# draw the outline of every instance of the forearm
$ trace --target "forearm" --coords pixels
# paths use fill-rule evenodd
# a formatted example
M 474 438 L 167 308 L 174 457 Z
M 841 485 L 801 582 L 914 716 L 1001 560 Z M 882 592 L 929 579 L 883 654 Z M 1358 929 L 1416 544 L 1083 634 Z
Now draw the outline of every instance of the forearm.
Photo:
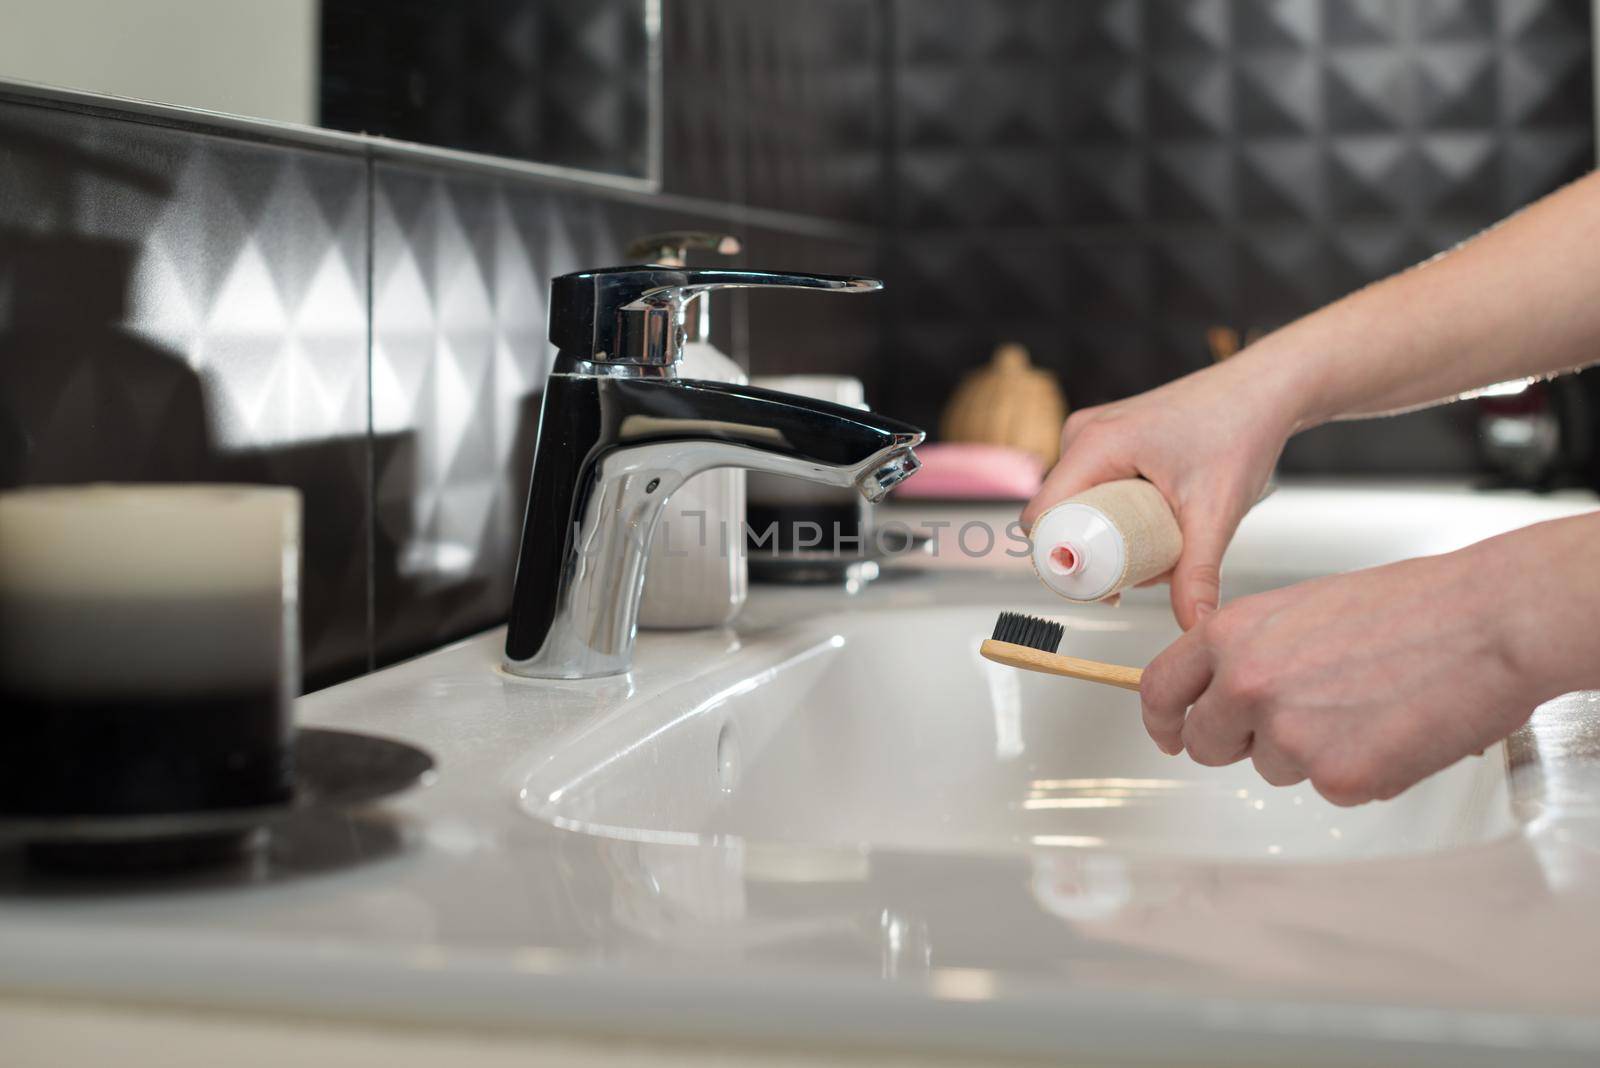
M 1355 293 L 1276 332 L 1228 362 L 1240 379 L 1263 383 L 1286 406 L 1297 430 L 1329 421 L 1425 406 L 1500 381 L 1567 370 L 1600 359 L 1600 175 L 1589 175 L 1449 253 Z
M 1573 690 L 1600 689 L 1600 516 L 1600 512 L 1537 524 L 1496 537 L 1461 550 L 1481 577 L 1485 589 L 1494 592 L 1489 623 L 1500 629 L 1505 656 L 1532 696 L 1541 701 Z

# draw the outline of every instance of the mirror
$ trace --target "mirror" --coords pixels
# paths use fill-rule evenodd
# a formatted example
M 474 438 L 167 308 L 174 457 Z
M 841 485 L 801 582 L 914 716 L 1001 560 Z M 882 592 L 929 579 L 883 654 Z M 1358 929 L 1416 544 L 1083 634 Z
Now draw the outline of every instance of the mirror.
M 560 173 L 582 172 L 652 189 L 659 185 L 659 0 L 78 0 L 0 0 L 0 79 L 210 112 L 247 121 L 365 135 L 384 152 L 417 150 Z

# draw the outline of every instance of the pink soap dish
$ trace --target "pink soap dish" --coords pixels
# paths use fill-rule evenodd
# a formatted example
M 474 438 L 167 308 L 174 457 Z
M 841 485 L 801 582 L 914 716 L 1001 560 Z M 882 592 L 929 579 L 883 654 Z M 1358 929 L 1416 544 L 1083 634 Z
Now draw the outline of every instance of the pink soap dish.
M 906 480 L 893 493 L 897 499 L 970 501 L 1025 501 L 1039 490 L 1044 474 L 1044 466 L 1034 454 L 1006 446 L 958 442 L 926 445 L 915 450 L 922 465 L 916 476 Z

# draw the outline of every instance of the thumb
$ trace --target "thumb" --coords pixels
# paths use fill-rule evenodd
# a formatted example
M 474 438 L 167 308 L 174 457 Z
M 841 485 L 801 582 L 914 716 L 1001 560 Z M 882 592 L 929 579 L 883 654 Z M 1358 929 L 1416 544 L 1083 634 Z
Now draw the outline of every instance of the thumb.
M 1181 525 L 1184 541 L 1182 553 L 1173 573 L 1171 583 L 1171 601 L 1174 614 L 1181 627 L 1188 631 L 1220 605 L 1221 559 L 1238 524 L 1217 513 L 1202 513 Z

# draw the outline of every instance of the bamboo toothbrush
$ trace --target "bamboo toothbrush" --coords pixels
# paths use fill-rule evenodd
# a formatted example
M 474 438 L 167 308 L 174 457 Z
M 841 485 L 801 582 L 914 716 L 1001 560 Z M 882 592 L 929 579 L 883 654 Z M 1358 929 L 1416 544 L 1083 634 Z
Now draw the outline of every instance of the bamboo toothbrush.
M 1000 612 L 992 638 L 982 641 L 980 652 L 986 659 L 1012 667 L 1110 685 L 1133 691 L 1140 690 L 1142 669 L 1065 656 L 1056 652 L 1064 633 L 1063 625 L 1020 613 Z

